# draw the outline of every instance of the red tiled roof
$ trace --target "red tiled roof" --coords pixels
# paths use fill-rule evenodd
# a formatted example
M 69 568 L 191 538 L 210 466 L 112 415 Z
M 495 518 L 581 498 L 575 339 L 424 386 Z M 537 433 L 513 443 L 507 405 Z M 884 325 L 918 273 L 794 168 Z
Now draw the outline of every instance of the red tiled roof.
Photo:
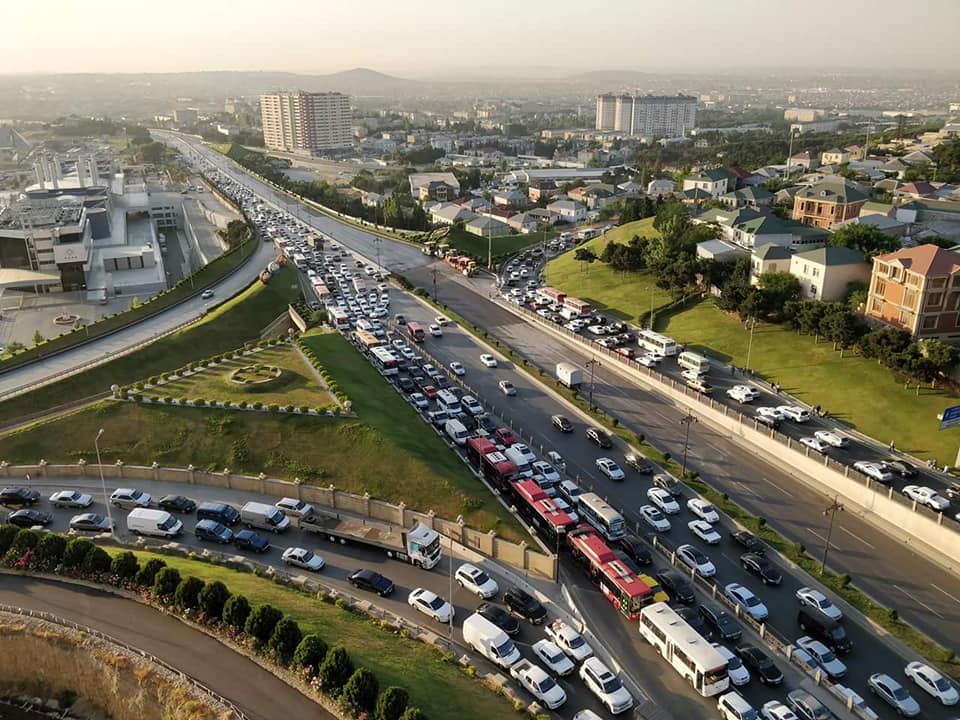
M 885 255 L 877 256 L 877 260 L 890 263 L 897 263 L 907 269 L 925 276 L 946 276 L 960 270 L 960 253 L 944 249 L 932 244 L 928 244 L 910 248 L 905 248 Z

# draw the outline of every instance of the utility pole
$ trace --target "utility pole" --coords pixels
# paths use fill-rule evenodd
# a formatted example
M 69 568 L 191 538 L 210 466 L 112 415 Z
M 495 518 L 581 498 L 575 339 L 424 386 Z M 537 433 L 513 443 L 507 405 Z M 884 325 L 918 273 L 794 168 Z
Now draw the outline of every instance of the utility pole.
M 435 266 L 432 271 L 433 291 L 433 296 L 434 302 L 438 302 L 437 285 L 437 270 Z
M 590 361 L 587 361 L 586 365 L 590 367 L 590 386 L 588 398 L 588 402 L 591 409 L 593 409 L 593 394 L 594 388 L 595 368 L 602 364 L 593 356 Z
M 747 320 L 750 324 L 750 328 L 748 344 L 748 349 L 746 359 L 746 369 L 749 370 L 751 369 L 751 358 L 752 346 L 754 330 L 756 323 L 756 317 L 752 317 Z
M 381 249 L 382 237 L 375 235 L 374 238 L 374 242 L 376 247 L 377 257 L 377 271 L 382 273 L 383 270 L 381 262 Z
M 829 522 L 827 535 L 824 549 L 820 567 L 819 574 L 823 576 L 830 546 L 835 517 L 838 512 L 842 512 L 844 508 L 843 504 L 839 503 L 839 496 L 835 496 L 833 502 L 821 513 L 825 516 L 829 516 Z
M 685 425 L 685 433 L 683 454 L 682 459 L 681 480 L 685 478 L 687 457 L 689 438 L 690 426 L 694 423 L 698 422 L 698 418 L 688 411 L 687 415 L 686 415 L 679 420 L 681 424 Z
M 99 474 L 101 481 L 104 503 L 107 511 L 111 536 L 113 536 L 115 532 L 113 525 L 112 516 L 110 507 L 109 497 L 107 494 L 105 481 L 99 446 L 100 437 L 104 434 L 104 429 L 101 427 L 95 437 L 95 447 Z
M 791 163 L 793 142 L 794 136 L 794 131 L 791 125 L 789 132 L 789 147 L 785 173 L 785 179 L 789 179 Z

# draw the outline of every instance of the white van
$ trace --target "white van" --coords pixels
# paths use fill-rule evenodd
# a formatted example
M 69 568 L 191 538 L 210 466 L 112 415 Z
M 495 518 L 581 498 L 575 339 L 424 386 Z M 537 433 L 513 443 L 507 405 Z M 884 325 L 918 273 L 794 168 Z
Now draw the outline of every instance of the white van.
M 465 426 L 458 419 L 450 419 L 446 421 L 444 428 L 446 434 L 454 443 L 461 446 L 466 444 L 469 433 Z
M 678 365 L 682 368 L 692 371 L 700 375 L 707 374 L 711 366 L 709 358 L 690 351 L 683 351 L 678 357 Z
M 183 530 L 183 524 L 169 512 L 157 509 L 137 508 L 130 511 L 127 517 L 127 529 L 132 534 L 166 538 L 177 537 Z
M 481 615 L 474 613 L 464 620 L 462 629 L 464 640 L 469 646 L 495 664 L 506 669 L 521 660 L 521 654 L 505 632 Z
M 517 448 L 510 446 L 504 452 L 507 458 L 516 465 L 518 476 L 525 478 L 532 478 L 534 474 L 530 463 L 526 455 Z
M 460 412 L 460 401 L 454 393 L 447 389 L 443 389 L 438 391 L 436 400 L 439 406 L 444 409 L 456 413 Z
M 725 720 L 758 720 L 758 713 L 737 691 L 731 691 L 720 696 L 718 700 L 718 709 L 721 716 Z
M 278 507 L 266 503 L 248 502 L 241 509 L 241 522 L 249 528 L 258 528 L 277 533 L 285 531 L 290 525 L 289 518 Z

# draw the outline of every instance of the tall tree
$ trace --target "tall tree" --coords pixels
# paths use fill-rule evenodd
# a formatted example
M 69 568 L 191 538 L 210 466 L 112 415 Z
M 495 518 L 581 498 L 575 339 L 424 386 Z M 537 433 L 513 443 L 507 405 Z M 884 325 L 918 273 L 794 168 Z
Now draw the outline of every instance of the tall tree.
M 929 339 L 922 342 L 922 351 L 926 359 L 929 363 L 934 374 L 932 381 L 932 387 L 935 387 L 937 376 L 945 375 L 958 361 L 958 351 L 956 347 L 949 345 L 938 339 Z
M 896 250 L 901 246 L 899 239 L 884 233 L 874 226 L 862 224 L 850 224 L 838 228 L 829 239 L 830 245 L 846 247 L 861 251 L 868 260 L 876 255 Z
M 596 254 L 590 247 L 581 247 L 576 249 L 574 256 L 575 260 L 581 263 L 581 272 L 583 272 L 586 267 L 587 271 L 589 266 L 598 259 Z

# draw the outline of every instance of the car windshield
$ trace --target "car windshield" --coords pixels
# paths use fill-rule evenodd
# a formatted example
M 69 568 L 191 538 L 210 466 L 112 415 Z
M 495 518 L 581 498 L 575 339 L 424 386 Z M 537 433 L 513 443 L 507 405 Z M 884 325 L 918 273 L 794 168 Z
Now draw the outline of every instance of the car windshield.
M 506 658 L 513 654 L 516 650 L 515 646 L 511 640 L 507 639 L 501 644 L 493 648 L 497 656 L 501 658 Z
M 306 550 L 301 555 L 301 560 L 304 562 L 310 562 L 315 556 L 312 551 Z
M 728 668 L 735 670 L 741 668 L 743 665 L 742 660 L 738 657 L 734 655 L 730 654 L 727 659 Z
M 601 680 L 601 686 L 604 692 L 609 693 L 617 692 L 622 686 L 620 679 L 616 676 L 611 674 L 605 679 Z
M 750 595 L 743 598 L 745 604 L 750 607 L 754 607 L 760 604 L 760 602 L 756 596 Z
M 691 559 L 697 564 L 703 564 L 707 562 L 708 558 L 702 553 L 692 548 L 689 552 Z
M 656 520 L 662 519 L 662 515 L 659 510 L 654 508 L 650 508 L 649 513 L 650 517 Z
M 539 688 L 542 693 L 546 693 L 553 689 L 557 685 L 554 679 L 549 676 L 547 676 L 539 682 Z
M 897 686 L 891 688 L 892 693 L 895 698 L 899 701 L 904 701 L 909 697 L 909 693 L 901 686 L 897 685 Z
M 833 662 L 837 659 L 835 654 L 828 649 L 824 652 L 820 652 L 819 655 L 822 662 L 827 663 Z
M 480 570 L 473 576 L 473 580 L 475 584 L 480 585 L 486 584 L 490 579 L 488 575 L 484 571 Z
M 163 530 L 170 530 L 178 524 L 178 521 L 173 516 L 169 516 L 164 522 L 159 525 L 159 528 Z
M 130 497 L 134 499 L 139 499 L 144 494 L 140 491 L 138 490 L 134 490 L 130 493 Z
M 941 677 L 933 681 L 933 684 L 938 691 L 945 692 L 949 690 L 951 686 L 949 682 L 945 678 Z
M 581 635 L 575 635 L 571 637 L 567 637 L 566 641 L 568 646 L 572 649 L 577 649 L 585 645 L 585 641 Z
M 439 596 L 434 596 L 427 604 L 434 610 L 438 610 L 444 606 L 445 602 Z

